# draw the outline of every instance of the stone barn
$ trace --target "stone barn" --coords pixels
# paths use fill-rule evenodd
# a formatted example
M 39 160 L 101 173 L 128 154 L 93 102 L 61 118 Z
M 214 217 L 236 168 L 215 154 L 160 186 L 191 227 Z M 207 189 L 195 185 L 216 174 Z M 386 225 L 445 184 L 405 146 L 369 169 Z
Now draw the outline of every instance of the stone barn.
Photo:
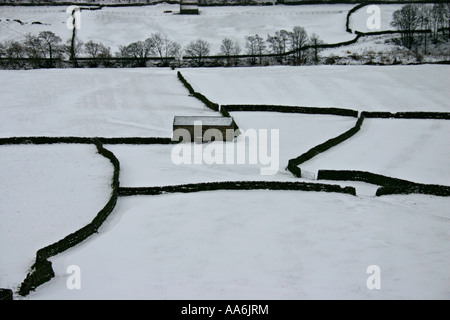
M 180 0 L 180 14 L 199 14 L 198 1 L 196 0 Z
M 236 136 L 239 135 L 238 129 L 232 117 L 212 116 L 175 116 L 173 124 L 173 141 L 184 142 L 194 142 L 199 143 L 215 141 L 233 141 Z

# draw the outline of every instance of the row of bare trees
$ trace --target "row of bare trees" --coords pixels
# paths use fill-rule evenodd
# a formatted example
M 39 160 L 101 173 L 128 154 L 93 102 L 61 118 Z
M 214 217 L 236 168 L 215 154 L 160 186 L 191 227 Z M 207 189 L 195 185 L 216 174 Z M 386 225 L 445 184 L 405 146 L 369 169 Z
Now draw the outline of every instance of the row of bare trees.
M 323 41 L 315 34 L 309 36 L 303 27 L 295 26 L 292 31 L 281 30 L 272 35 L 268 35 L 266 40 L 257 34 L 245 38 L 244 51 L 239 41 L 228 38 L 222 39 L 219 56 L 224 58 L 225 64 L 229 66 L 242 62 L 241 55 L 248 56 L 247 61 L 250 65 L 263 64 L 263 60 L 266 55 L 272 54 L 277 62 L 281 64 L 285 63 L 288 55 L 291 56 L 291 61 L 296 64 L 304 64 L 310 61 L 317 63 L 319 60 L 319 52 Z M 164 65 L 169 65 L 171 60 L 181 61 L 185 57 L 189 57 L 197 66 L 201 66 L 205 63 L 205 59 L 211 57 L 211 44 L 207 41 L 203 39 L 198 39 L 187 44 L 184 49 L 177 43 L 171 40 L 165 35 L 158 33 L 154 33 L 146 40 L 131 43 L 125 46 L 121 46 L 115 57 L 133 59 L 140 65 L 144 66 L 146 61 L 150 57 L 159 57 Z
M 428 42 L 430 41 L 435 44 L 445 39 L 447 42 L 450 37 L 450 3 L 440 3 L 435 5 L 427 4 L 409 4 L 394 12 L 391 25 L 401 32 L 401 44 L 410 49 L 418 45 L 423 45 L 426 54 Z M 418 35 L 416 33 L 417 30 L 428 30 L 432 31 L 430 36 L 426 33 Z
M 13 40 L 0 43 L 0 57 L 9 68 L 16 69 L 22 69 L 27 67 L 38 68 L 51 68 L 57 66 L 63 60 L 68 60 L 83 55 L 87 57 L 106 60 L 112 57 L 111 50 L 102 44 L 91 41 L 85 43 L 81 42 L 73 42 L 69 40 L 64 44 L 62 38 L 49 31 L 41 31 L 38 35 L 28 34 L 21 40 Z
M 21 40 L 17 40 L 0 43 L 0 58 L 8 63 L 10 68 L 20 69 L 26 67 L 40 68 L 45 67 L 54 67 L 62 61 L 72 61 L 75 65 L 82 60 L 88 60 L 88 65 L 94 67 L 102 64 L 106 66 L 113 66 L 112 61 L 124 61 L 123 66 L 146 66 L 149 59 L 159 58 L 159 65 L 167 66 L 173 65 L 173 61 L 181 65 L 182 57 L 188 57 L 193 64 L 199 66 L 203 66 L 207 58 L 211 58 L 211 44 L 203 39 L 192 41 L 183 48 L 180 44 L 172 40 L 166 35 L 156 32 L 143 41 L 136 41 L 124 46 L 120 46 L 117 52 L 112 53 L 110 48 L 100 42 L 96 42 L 91 40 L 85 43 L 75 38 L 64 43 L 60 37 L 49 31 L 44 31 L 36 35 L 28 34 Z M 268 63 L 267 56 L 271 55 L 272 61 L 282 64 L 287 63 L 287 59 L 294 64 L 303 64 L 311 61 L 317 63 L 319 59 L 319 52 L 322 42 L 316 34 L 309 36 L 304 28 L 297 26 L 291 31 L 281 30 L 276 32 L 265 39 L 257 34 L 245 38 L 245 43 L 243 47 L 238 41 L 227 38 L 222 39 L 219 55 L 221 59 L 221 63 L 228 66 L 242 64 L 258 64 Z
M 11 61 L 11 67 L 16 68 L 23 68 L 27 62 L 23 60 L 28 59 L 34 67 L 53 67 L 55 59 L 59 58 L 66 50 L 68 46 L 61 45 L 62 39 L 54 34 L 53 32 L 47 31 L 43 31 L 37 35 L 27 34 L 22 41 L 14 40 L 3 43 L 0 43 L 0 58 L 4 58 Z M 47 65 L 42 65 L 44 59 L 46 64 Z
M 131 43 L 128 45 L 119 47 L 119 51 L 116 53 L 116 57 L 121 58 L 128 58 L 136 60 L 139 66 L 145 66 L 149 57 L 159 57 L 165 66 L 169 65 L 169 61 L 173 58 L 180 58 L 182 53 L 181 45 L 168 38 L 168 36 L 160 33 L 152 33 L 150 37 L 143 41 L 139 41 Z
M 282 30 L 276 31 L 274 35 L 267 35 L 266 40 L 257 34 L 245 38 L 245 54 L 249 56 L 249 60 L 250 64 L 254 65 L 258 63 L 263 65 L 263 57 L 267 54 L 272 54 L 275 58 L 277 62 L 281 64 L 285 63 L 288 56 L 294 64 L 304 64 L 311 60 L 316 64 L 319 60 L 319 52 L 323 42 L 316 33 L 309 36 L 303 27 L 297 26 L 291 31 Z M 235 57 L 241 54 L 242 50 L 239 43 L 228 38 L 224 38 L 221 43 L 220 54 L 227 57 L 227 64 L 230 65 L 235 61 Z

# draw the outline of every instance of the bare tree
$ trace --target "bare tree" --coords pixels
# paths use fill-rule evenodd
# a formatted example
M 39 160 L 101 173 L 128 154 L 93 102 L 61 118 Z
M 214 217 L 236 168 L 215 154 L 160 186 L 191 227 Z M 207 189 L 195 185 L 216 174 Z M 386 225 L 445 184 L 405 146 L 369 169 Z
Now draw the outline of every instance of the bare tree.
M 267 40 L 267 41 L 272 52 L 278 56 L 277 58 L 278 62 L 283 63 L 283 56 L 286 52 L 288 44 L 289 36 L 289 32 L 288 32 L 284 30 L 281 30 L 276 32 L 274 36 L 268 35 Z
M 418 28 L 421 30 L 431 30 L 431 15 L 432 7 L 427 4 L 419 4 L 417 5 L 418 11 Z M 427 55 L 428 37 L 428 33 L 426 32 L 419 36 L 420 41 L 423 45 L 423 53 Z
M 262 65 L 262 57 L 265 52 L 266 48 L 266 46 L 265 42 L 263 38 L 257 35 L 255 35 L 257 50 L 260 60 L 260 65 Z
M 224 38 L 221 43 L 220 52 L 222 55 L 229 56 L 233 54 L 234 42 L 229 38 Z
M 187 46 L 185 50 L 185 54 L 190 57 L 193 57 L 196 62 L 198 66 L 202 66 L 204 62 L 204 57 L 208 56 L 210 52 L 210 45 L 207 41 L 200 39 L 198 39 L 198 40 L 190 42 Z
M 148 41 L 138 41 L 130 44 L 123 50 L 124 56 L 130 58 L 134 58 L 137 64 L 142 67 L 146 66 L 147 59 L 149 56 L 152 50 L 152 44 Z
M 68 39 L 65 44 L 62 48 L 64 52 L 69 58 L 71 60 L 75 60 L 83 54 L 85 45 L 83 41 L 76 39 L 74 42 L 74 39 Z
M 26 64 L 25 63 L 24 58 L 26 58 L 25 49 L 23 45 L 20 42 L 16 41 L 12 41 L 5 43 L 5 58 L 9 59 L 8 60 L 8 63 L 10 67 L 16 69 L 20 69 L 24 68 Z
M 118 50 L 115 54 L 116 59 L 117 58 L 121 58 L 121 66 L 124 67 L 128 67 L 132 66 L 132 62 L 130 62 L 128 58 L 130 58 L 127 46 L 120 46 L 119 45 Z
M 169 39 L 167 35 L 159 33 L 154 33 L 146 40 L 149 46 L 150 45 L 152 49 L 151 52 L 159 56 L 163 62 L 164 67 L 165 66 L 169 65 L 169 60 L 176 57 L 181 50 L 181 45 Z
M 118 50 L 115 54 L 116 57 L 119 58 L 127 58 L 128 56 L 128 50 L 127 46 L 120 46 L 119 45 Z
M 112 58 L 112 53 L 110 47 L 106 47 L 105 45 L 102 45 L 98 57 L 102 62 L 105 67 L 113 66 L 110 58 Z
M 227 61 L 227 65 L 230 66 L 231 64 L 231 56 L 236 55 L 238 55 L 240 51 L 241 50 L 238 42 L 237 41 L 235 42 L 229 38 L 224 38 L 222 41 L 220 49 L 220 53 L 226 57 Z
M 313 33 L 310 38 L 309 43 L 310 46 L 313 54 L 313 60 L 316 65 L 318 63 L 320 58 L 319 55 L 320 52 L 322 48 L 321 47 L 324 43 L 319 37 L 317 34 Z
M 5 50 L 6 52 L 5 46 L 4 44 L 0 42 L 0 58 L 3 58 L 5 55 Z
M 53 67 L 53 58 L 55 54 L 59 53 L 59 48 L 60 50 L 59 44 L 61 43 L 62 39 L 58 36 L 56 36 L 53 32 L 49 31 L 44 31 L 40 32 L 38 37 L 43 43 L 43 52 L 45 57 L 48 57 L 49 61 L 49 67 Z
M 395 11 L 393 14 L 393 19 L 391 22 L 391 26 L 402 32 L 401 37 L 402 45 L 410 49 L 412 48 L 414 41 L 414 32 L 418 27 L 420 23 L 418 6 L 413 4 L 409 4 L 404 6 L 399 10 Z
M 449 4 L 448 2 L 444 4 L 444 20 L 445 18 L 444 28 L 447 28 L 448 36 L 449 40 L 450 38 L 450 2 Z
M 241 54 L 242 49 L 240 44 L 239 41 L 236 40 L 234 43 L 234 49 L 232 53 L 232 54 L 234 57 L 233 61 L 235 66 L 238 65 L 239 61 L 239 58 L 237 56 Z
M 308 43 L 309 38 L 307 33 L 305 29 L 304 28 L 299 26 L 294 26 L 293 31 L 289 33 L 290 39 L 290 49 L 295 52 L 294 53 L 296 63 L 301 64 L 305 62 L 306 58 L 305 56 L 306 56 L 304 48 Z
M 100 52 L 98 56 L 101 59 L 107 59 L 112 57 L 112 55 L 110 47 L 106 47 L 106 46 L 102 44 L 101 47 Z
M 431 30 L 431 39 L 435 44 L 439 42 L 440 34 L 441 30 L 444 35 L 446 30 L 448 20 L 446 16 L 447 12 L 447 8 L 450 8 L 450 5 L 442 3 L 433 5 L 429 4 L 417 4 L 418 18 L 418 29 L 423 30 Z M 428 41 L 429 37 L 428 32 L 422 33 L 415 38 L 420 40 L 419 42 L 423 47 L 423 53 L 427 54 Z
M 0 41 L 0 67 L 3 67 L 4 63 L 5 64 L 1 59 L 3 59 L 5 57 L 5 53 L 6 49 L 4 44 L 1 42 Z
M 246 52 L 249 56 L 250 54 L 250 62 L 252 65 L 257 63 L 256 62 L 257 48 L 256 40 L 254 36 L 250 36 L 246 37 L 246 45 L 245 43 L 246 48 Z
M 91 40 L 87 42 L 86 42 L 84 46 L 86 54 L 87 53 L 89 57 L 90 58 L 94 59 L 98 58 L 99 55 L 101 51 L 101 49 L 103 45 L 100 43 L 95 42 Z
M 25 35 L 25 39 L 23 43 L 23 47 L 25 51 L 27 56 L 31 61 L 31 63 L 34 68 L 38 68 L 41 67 L 41 63 L 44 56 L 43 43 L 39 37 L 29 33 Z
M 91 60 L 88 62 L 90 67 L 96 67 L 100 64 L 99 63 L 98 59 L 102 49 L 102 47 L 105 47 L 100 43 L 95 42 L 91 40 L 87 42 L 86 42 L 84 46 L 84 51 Z
M 448 20 L 446 17 L 446 5 L 442 3 L 438 4 L 434 4 L 430 11 L 430 22 L 432 33 L 432 38 L 435 43 L 438 41 L 439 30 L 444 29 Z
M 253 64 L 257 63 L 256 62 L 256 56 L 259 56 L 260 60 L 260 64 L 262 65 L 262 56 L 264 53 L 266 49 L 266 45 L 264 39 L 262 38 L 257 34 L 254 36 L 248 36 L 246 39 L 246 44 L 247 54 L 251 55 L 250 62 Z

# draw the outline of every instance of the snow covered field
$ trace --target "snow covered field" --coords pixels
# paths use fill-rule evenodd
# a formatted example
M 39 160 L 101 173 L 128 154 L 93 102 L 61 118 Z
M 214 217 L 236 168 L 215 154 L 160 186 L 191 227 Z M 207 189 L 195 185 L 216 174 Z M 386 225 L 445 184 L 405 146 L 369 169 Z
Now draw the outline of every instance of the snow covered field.
M 227 161 L 227 147 L 230 143 L 215 142 L 202 147 L 202 154 L 209 154 L 207 150 L 214 144 L 221 153 L 217 158 L 223 160 L 223 164 L 206 164 L 204 158 L 202 164 L 175 164 L 171 157 L 174 145 L 152 145 L 148 146 L 130 145 L 111 145 L 106 147 L 114 153 L 121 163 L 121 174 L 120 178 L 122 187 L 138 187 L 157 186 L 219 181 L 264 180 L 296 180 L 293 176 L 285 170 L 289 160 L 305 152 L 316 145 L 333 137 L 351 128 L 356 120 L 352 118 L 332 116 L 303 115 L 255 112 L 235 112 L 231 114 L 244 134 L 248 130 L 254 130 L 258 132 L 262 129 L 268 129 L 268 149 L 266 154 L 271 160 L 270 165 L 262 163 L 258 150 L 257 163 L 253 164 L 249 163 L 250 145 L 253 141 L 259 142 L 260 138 L 259 134 L 256 139 L 240 136 L 233 147 L 234 153 L 233 161 Z M 269 168 L 272 164 L 279 171 L 271 175 L 261 175 L 261 168 Z M 240 164 L 237 159 L 238 153 L 245 149 L 247 162 Z M 279 139 L 271 141 L 271 133 L 274 129 L 279 131 Z M 191 163 L 195 161 L 194 147 L 188 147 L 192 152 Z
M 373 191 L 353 196 L 329 193 L 278 191 L 216 191 L 190 194 L 169 194 L 158 196 L 120 197 L 117 206 L 98 233 L 79 245 L 50 259 L 57 276 L 23 299 L 322 299 L 449 299 L 450 263 L 448 198 L 418 195 L 375 197 Z M 42 136 L 171 137 L 174 115 L 218 115 L 190 96 L 172 69 L 93 69 L 0 71 L 0 137 L 23 136 Z M 38 249 L 63 237 L 89 222 L 110 197 L 111 162 L 97 154 L 94 145 L 62 145 L 40 146 L 0 146 L 1 209 L 0 235 L 11 237 L 1 241 L 0 287 L 15 288 L 23 280 Z M 181 69 L 182 73 L 195 89 L 219 104 L 263 104 L 340 107 L 371 111 L 449 111 L 449 66 L 418 66 L 368 67 L 347 66 L 190 69 Z M 357 118 L 268 112 L 231 112 L 241 129 L 280 129 L 279 172 L 273 176 L 260 176 L 260 165 L 176 165 L 171 160 L 172 145 L 106 145 L 121 162 L 120 181 L 122 187 L 144 187 L 215 181 L 256 180 L 299 181 L 283 169 L 289 158 L 296 157 L 314 146 L 340 134 L 354 125 Z M 324 168 L 369 170 L 419 182 L 449 184 L 448 120 L 366 120 L 360 132 L 344 143 L 301 165 L 311 171 Z M 369 290 L 366 285 L 370 264 L 381 268 L 381 290 Z M 78 265 L 81 271 L 81 290 L 69 290 L 67 267 Z M 8 245 L 12 240 L 19 244 L 13 251 Z M 74 212 L 63 209 L 73 201 Z M 40 214 L 36 220 L 36 202 Z M 238 139 L 236 145 L 247 143 Z
M 448 284 L 449 279 L 450 248 L 448 240 L 449 219 L 447 198 L 422 196 L 363 198 L 344 195 L 307 192 L 227 191 L 184 195 L 180 194 L 146 197 L 121 198 L 116 209 L 99 233 L 88 242 L 51 259 L 57 276 L 30 295 L 29 299 L 354 299 L 448 299 L 450 295 Z M 68 290 L 66 285 L 69 275 L 66 271 L 69 265 L 79 265 L 81 272 L 81 290 Z M 378 265 L 381 270 L 381 290 L 369 290 L 366 286 L 369 265 Z
M 350 18 L 349 28 L 354 31 L 367 32 L 383 31 L 390 30 L 396 30 L 390 24 L 392 20 L 392 16 L 394 12 L 402 8 L 403 4 L 385 4 L 381 5 L 380 4 L 376 5 L 379 9 L 380 19 L 381 24 L 379 29 L 370 29 L 368 26 L 367 21 L 370 16 L 374 14 L 374 11 L 370 11 L 368 14 L 369 5 L 361 8 L 353 13 Z
M 23 136 L 35 136 L 132 137 L 152 136 L 159 137 L 171 137 L 173 119 L 174 115 L 219 115 L 206 107 L 196 99 L 188 96 L 188 92 L 176 77 L 175 71 L 163 69 L 63 69 L 58 70 L 0 71 L 0 92 L 2 98 L 0 102 L 0 137 Z
M 427 184 L 433 184 L 450 185 L 450 173 L 449 169 L 450 149 L 449 139 L 450 135 L 450 124 L 448 120 L 413 120 L 391 119 L 366 119 L 360 132 L 351 139 L 304 163 L 301 167 L 315 172 L 320 169 L 349 170 L 361 170 Z
M 211 53 L 215 54 L 219 52 L 221 40 L 226 37 L 239 41 L 244 49 L 245 37 L 258 34 L 264 38 L 269 34 L 273 34 L 280 29 L 291 30 L 295 26 L 303 26 L 309 34 L 316 33 L 326 42 L 339 42 L 351 40 L 354 36 L 345 32 L 346 14 L 355 5 L 313 5 L 291 6 L 270 6 L 202 7 L 200 16 L 178 15 L 179 5 L 160 4 L 151 6 L 116 8 L 105 8 L 93 11 L 81 11 L 81 28 L 78 33 L 79 38 L 85 42 L 90 40 L 99 41 L 110 47 L 114 53 L 119 46 L 146 39 L 152 32 L 160 32 L 166 34 L 173 40 L 185 47 L 190 41 L 197 40 L 200 36 L 198 31 L 202 29 L 201 38 L 211 43 Z M 65 40 L 70 39 L 73 32 L 65 27 L 69 14 L 65 12 L 66 7 L 3 7 L 0 16 L 0 41 L 11 40 L 30 32 L 36 34 L 40 31 L 52 31 Z M 39 20 L 43 25 L 31 23 Z M 14 21 L 16 19 L 22 21 L 23 25 Z M 174 13 L 163 13 L 170 10 Z
M 0 146 L 0 251 L 1 255 L 0 272 L 0 288 L 16 288 L 24 280 L 28 270 L 34 262 L 37 250 L 54 243 L 88 224 L 107 203 L 111 195 L 111 180 L 113 169 L 109 160 L 98 154 L 95 145 L 58 145 L 22 145 Z
M 214 102 L 221 104 L 262 104 L 350 108 L 361 111 L 450 111 L 450 93 L 448 89 L 450 85 L 450 67 L 443 65 L 420 65 L 418 66 L 311 66 L 289 67 L 245 68 L 218 68 L 210 69 L 202 68 L 181 70 L 182 74 L 191 84 L 195 90 L 199 90 Z

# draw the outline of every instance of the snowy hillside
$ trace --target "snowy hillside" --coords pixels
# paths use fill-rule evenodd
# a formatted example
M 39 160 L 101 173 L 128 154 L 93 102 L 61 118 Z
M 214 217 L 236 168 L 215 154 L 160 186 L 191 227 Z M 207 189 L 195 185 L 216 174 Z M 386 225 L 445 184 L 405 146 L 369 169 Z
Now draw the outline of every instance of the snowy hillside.
M 259 67 L 171 68 L 55 68 L 32 70 L 0 70 L 0 257 L 0 289 L 10 289 L 17 300 L 76 299 L 235 300 L 362 299 L 450 299 L 450 170 L 450 90 L 450 66 L 442 64 L 376 66 L 372 65 L 266 66 L 261 58 Z M 183 46 L 200 38 L 211 43 L 211 54 L 217 54 L 223 37 L 238 41 L 244 54 L 246 36 L 258 34 L 264 39 L 278 30 L 303 26 L 309 34 L 316 33 L 327 44 L 355 39 L 355 34 L 346 31 L 346 15 L 356 4 L 201 7 L 199 16 L 177 15 L 179 5 L 164 3 L 150 6 L 83 10 L 77 35 L 81 41 L 98 40 L 115 51 L 133 41 L 144 40 L 155 32 L 162 32 Z M 68 15 L 64 6 L 0 6 L 0 44 L 48 29 L 65 41 L 73 35 L 66 25 Z M 175 116 L 230 116 L 240 131 L 232 142 L 171 143 Z M 361 38 L 356 44 L 321 51 L 323 65 L 336 58 L 364 65 L 363 55 L 389 56 L 391 65 L 400 55 L 392 35 Z M 321 169 L 361 171 L 393 182 L 386 187 L 404 187 L 398 179 L 406 179 L 407 192 L 387 196 L 376 193 L 381 183 L 359 179 L 317 180 Z M 368 32 L 364 7 L 352 15 L 349 28 Z M 390 29 L 392 14 L 400 5 L 382 5 L 382 30 Z M 54 277 L 33 286 L 43 278 L 39 264 L 46 263 L 51 262 Z M 376 287 L 371 286 L 371 267 L 379 270 Z M 413 119 L 400 118 L 397 112 L 414 112 Z M 18 290 L 25 281 L 34 290 L 29 293 Z M 42 253 L 51 244 L 57 244 L 59 250 Z M 400 62 L 418 61 L 412 54 Z M 83 237 L 70 237 L 83 229 Z M 4 53 L 14 47 L 0 47 Z
M 56 276 L 24 299 L 240 299 L 362 298 L 372 299 L 449 298 L 447 264 L 450 260 L 447 236 L 449 198 L 419 195 L 374 197 L 375 187 L 359 182 L 336 182 L 342 186 L 355 185 L 358 196 L 325 193 L 282 191 L 218 191 L 184 195 L 121 197 L 113 213 L 96 235 L 71 250 L 51 258 Z M 1 133 L 2 137 L 35 135 L 64 136 L 171 136 L 173 115 L 218 115 L 190 96 L 171 69 L 135 69 L 2 71 Z M 196 89 L 219 103 L 257 103 L 326 106 L 354 107 L 360 110 L 397 110 L 448 111 L 447 66 L 391 67 L 335 67 L 223 69 L 186 69 L 180 70 Z M 106 160 L 92 154 L 89 148 L 70 146 L 28 146 L 0 147 L 4 188 L 1 215 L 26 212 L 25 220 L 10 219 L 2 224 L 3 236 L 16 234 L 12 229 L 25 226 L 28 236 L 15 241 L 22 243 L 20 251 L 2 248 L 2 255 L 8 257 L 8 264 L 2 264 L 3 286 L 15 288 L 23 278 L 37 249 L 54 239 L 42 224 L 42 215 L 37 223 L 28 207 L 32 204 L 19 198 L 30 195 L 43 205 L 46 221 L 61 211 L 57 205 L 71 197 L 84 207 L 75 206 L 75 211 L 64 211 L 71 230 L 86 222 L 107 200 L 111 166 Z M 349 129 L 356 120 L 352 117 L 309 115 L 266 112 L 231 112 L 241 129 L 276 129 L 280 130 L 279 151 L 279 170 L 274 176 L 260 176 L 261 165 L 175 164 L 171 156 L 174 145 L 105 145 L 121 162 L 120 181 L 122 187 L 146 187 L 220 181 L 301 181 L 285 170 L 288 160 Z M 422 182 L 449 185 L 448 166 L 447 120 L 366 120 L 361 132 L 345 143 L 302 165 L 302 169 L 315 173 L 319 169 L 361 169 Z M 382 291 L 371 291 L 366 288 L 367 268 L 377 264 L 382 270 Z M 67 290 L 68 268 L 73 265 L 81 267 L 82 290 Z M 50 224 L 55 237 L 63 237 L 68 227 Z M 30 183 L 26 177 L 52 177 Z M 43 153 L 47 150 L 59 154 L 55 159 Z M 64 172 L 71 172 L 72 179 L 66 181 Z M 236 145 L 247 143 L 238 138 Z M 347 86 L 336 86 L 342 80 Z M 42 196 L 33 193 L 39 188 Z
M 216 115 L 194 98 L 187 95 L 186 90 L 178 80 L 174 71 L 159 69 L 132 69 L 88 70 L 73 69 L 69 70 L 0 71 L 0 80 L 2 91 L 0 127 L 0 137 L 21 136 L 42 136 L 125 137 L 144 136 L 171 137 L 173 116 L 178 115 Z
M 313 171 L 321 169 L 354 170 L 368 171 L 423 183 L 448 185 L 450 181 L 450 172 L 445 169 L 449 166 L 450 150 L 448 139 L 450 135 L 450 125 L 447 120 L 407 120 L 397 119 L 393 120 L 379 119 L 366 119 L 362 130 L 358 135 L 349 141 L 338 146 L 332 150 L 305 163 L 304 168 Z
M 152 197 L 134 197 L 121 199 L 114 215 L 91 242 L 52 259 L 57 277 L 30 295 L 30 299 L 254 299 L 447 299 L 450 293 L 448 289 L 450 249 L 447 239 L 449 214 L 445 209 L 449 204 L 449 199 L 425 196 L 377 198 L 358 198 L 346 195 L 324 195 L 317 193 L 291 192 L 247 191 L 241 192 L 230 191 L 180 195 L 167 195 Z M 82 290 L 67 290 L 66 283 L 68 278 L 67 267 L 72 264 L 78 264 L 82 271 Z M 369 265 L 379 265 L 382 271 L 381 290 L 368 290 L 366 286 L 367 275 L 366 270 Z
M 303 26 L 310 34 L 315 32 L 326 42 L 338 42 L 351 40 L 354 36 L 345 32 L 346 13 L 354 6 L 349 4 L 335 5 L 324 5 L 252 7 L 202 7 L 200 16 L 178 15 L 180 5 L 158 4 L 158 5 L 139 7 L 111 8 L 107 7 L 100 10 L 86 10 L 81 12 L 81 28 L 78 33 L 78 38 L 85 42 L 90 40 L 102 42 L 114 52 L 122 45 L 127 45 L 132 42 L 145 40 L 154 32 L 160 32 L 167 35 L 173 40 L 185 46 L 191 41 L 201 38 L 211 43 L 211 53 L 215 54 L 219 52 L 221 40 L 227 37 L 240 42 L 244 49 L 245 37 L 258 34 L 265 38 L 268 34 L 272 34 L 281 29 L 291 30 L 295 26 Z M 65 26 L 69 15 L 64 7 L 2 7 L 0 14 L 0 41 L 11 40 L 29 33 L 36 34 L 40 31 L 51 31 L 65 40 L 72 38 L 72 31 Z M 38 21 L 42 24 L 32 24 Z
M 184 75 L 196 89 L 200 90 L 213 101 L 222 104 L 262 104 L 304 106 L 337 107 L 355 109 L 361 111 L 450 111 L 450 94 L 447 89 L 450 85 L 449 66 L 428 65 L 426 66 L 393 66 L 385 67 L 363 66 L 318 66 L 257 68 L 189 69 L 183 70 Z
M 0 186 L 0 250 L 2 258 L 0 265 L 0 287 L 16 289 L 23 280 L 34 261 L 36 255 L 36 251 L 59 240 L 83 227 L 92 220 L 108 201 L 111 193 L 110 183 L 112 174 L 112 167 L 107 159 L 97 154 L 96 146 L 82 145 L 46 145 L 40 146 L 17 145 L 13 146 L 0 146 L 0 178 L 2 182 Z

